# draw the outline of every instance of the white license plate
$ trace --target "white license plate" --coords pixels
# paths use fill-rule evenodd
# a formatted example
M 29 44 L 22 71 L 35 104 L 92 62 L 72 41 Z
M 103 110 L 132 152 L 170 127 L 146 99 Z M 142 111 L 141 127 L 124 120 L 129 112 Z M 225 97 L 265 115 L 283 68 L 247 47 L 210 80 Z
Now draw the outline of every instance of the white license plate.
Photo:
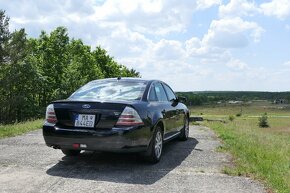
M 75 122 L 74 126 L 77 127 L 84 127 L 93 128 L 95 124 L 95 115 L 85 114 L 77 114 L 75 118 Z

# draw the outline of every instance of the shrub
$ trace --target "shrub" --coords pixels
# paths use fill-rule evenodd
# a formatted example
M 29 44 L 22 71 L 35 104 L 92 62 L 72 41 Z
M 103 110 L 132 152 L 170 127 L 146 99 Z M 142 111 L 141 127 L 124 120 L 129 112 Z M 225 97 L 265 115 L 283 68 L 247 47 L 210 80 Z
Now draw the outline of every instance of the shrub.
M 264 128 L 269 127 L 267 113 L 265 113 L 260 117 L 259 118 L 259 127 L 260 127 Z
M 236 114 L 236 117 L 239 117 L 243 114 L 240 112 Z
M 228 119 L 231 121 L 232 121 L 236 118 L 232 115 L 231 116 L 230 114 Z

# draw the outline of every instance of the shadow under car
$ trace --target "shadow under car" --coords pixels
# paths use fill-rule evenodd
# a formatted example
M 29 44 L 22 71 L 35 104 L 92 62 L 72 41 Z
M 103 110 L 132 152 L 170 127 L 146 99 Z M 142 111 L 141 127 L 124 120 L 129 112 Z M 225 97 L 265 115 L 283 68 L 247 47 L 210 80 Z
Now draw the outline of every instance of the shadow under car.
M 198 143 L 198 141 L 194 138 L 188 138 L 188 140 L 180 143 L 177 139 L 169 142 L 164 145 L 162 157 L 159 163 L 152 165 L 143 160 L 143 157 L 137 154 L 123 154 L 99 152 L 88 152 L 86 151 L 75 157 L 64 156 L 61 161 L 60 161 L 45 172 L 49 175 L 69 178 L 85 179 L 99 181 L 106 181 L 118 183 L 139 184 L 153 184 L 181 164 L 191 153 Z

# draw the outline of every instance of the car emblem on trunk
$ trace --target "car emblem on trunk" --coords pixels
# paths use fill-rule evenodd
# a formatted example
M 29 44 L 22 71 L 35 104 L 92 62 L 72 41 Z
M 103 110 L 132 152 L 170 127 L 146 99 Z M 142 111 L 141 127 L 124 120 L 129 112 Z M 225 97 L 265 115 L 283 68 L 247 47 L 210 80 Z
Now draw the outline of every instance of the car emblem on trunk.
M 81 106 L 83 107 L 81 108 L 86 108 L 87 109 L 91 107 L 89 104 L 85 104 Z
M 122 113 L 120 112 L 114 112 L 115 117 L 116 116 L 118 116 Z

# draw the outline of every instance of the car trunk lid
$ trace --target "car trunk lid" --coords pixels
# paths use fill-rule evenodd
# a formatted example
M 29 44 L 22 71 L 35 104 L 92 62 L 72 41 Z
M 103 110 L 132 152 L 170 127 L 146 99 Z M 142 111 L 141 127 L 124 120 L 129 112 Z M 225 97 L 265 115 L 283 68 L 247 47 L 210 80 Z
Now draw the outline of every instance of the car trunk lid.
M 63 101 L 57 101 L 53 102 L 55 112 L 57 119 L 56 127 L 57 126 L 64 128 L 73 128 L 98 129 L 111 129 L 117 122 L 120 115 L 124 109 L 128 105 L 123 103 L 101 102 L 94 102 L 72 101 L 65 100 Z M 82 122 L 77 124 L 77 121 Z

